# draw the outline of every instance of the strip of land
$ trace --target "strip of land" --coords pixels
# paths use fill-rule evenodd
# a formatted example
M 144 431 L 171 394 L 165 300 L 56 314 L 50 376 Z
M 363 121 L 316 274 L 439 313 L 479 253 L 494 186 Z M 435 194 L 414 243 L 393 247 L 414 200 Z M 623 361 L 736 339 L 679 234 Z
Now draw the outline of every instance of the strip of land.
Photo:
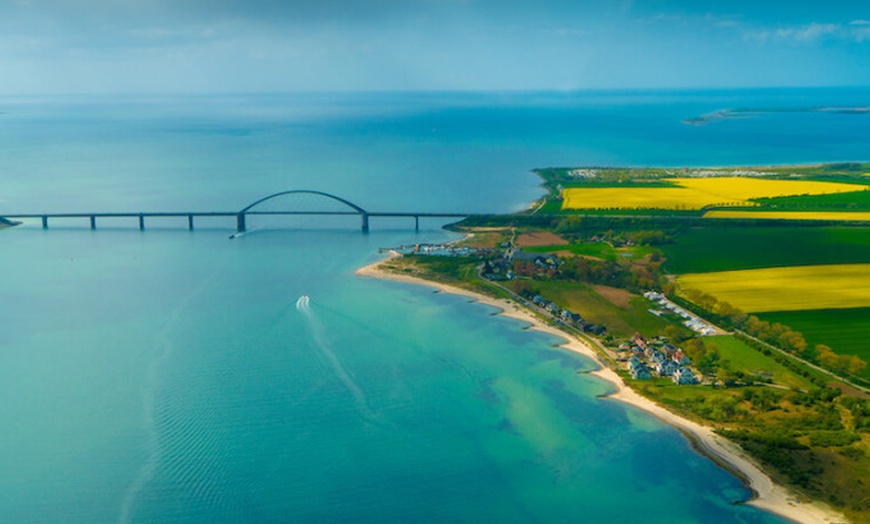
M 480 303 L 500 309 L 503 316 L 528 322 L 533 329 L 563 338 L 567 342 L 561 347 L 588 357 L 597 363 L 599 369 L 590 373 L 612 384 L 615 390 L 606 397 L 627 403 L 649 413 L 684 433 L 696 449 L 745 481 L 754 495 L 747 503 L 798 523 L 815 524 L 826 524 L 846 522 L 845 517 L 827 506 L 817 503 L 801 502 L 785 488 L 773 482 L 748 455 L 735 444 L 714 433 L 712 429 L 676 415 L 630 389 L 619 375 L 602 363 L 595 350 L 587 343 L 566 332 L 549 325 L 522 306 L 512 301 L 494 298 L 464 289 L 407 275 L 394 273 L 381 269 L 382 260 L 357 270 L 357 275 L 429 286 L 442 292 L 466 296 Z

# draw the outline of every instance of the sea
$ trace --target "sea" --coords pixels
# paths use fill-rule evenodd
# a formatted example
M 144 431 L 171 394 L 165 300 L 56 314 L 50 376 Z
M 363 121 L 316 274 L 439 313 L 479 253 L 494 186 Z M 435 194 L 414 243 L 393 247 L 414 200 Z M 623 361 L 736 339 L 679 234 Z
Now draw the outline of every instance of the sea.
M 496 314 L 493 308 L 422 286 L 358 277 L 353 271 L 380 258 L 379 248 L 456 239 L 437 218 L 388 218 L 371 217 L 370 233 L 362 233 L 359 216 L 248 216 L 248 232 L 233 238 L 235 218 L 198 218 L 191 232 L 186 218 L 148 218 L 143 232 L 134 218 L 100 218 L 92 231 L 86 218 L 53 219 L 45 230 L 38 219 L 0 232 L 0 521 L 41 524 L 159 523 L 708 523 L 776 523 L 784 520 L 742 503 L 751 495 L 740 480 L 697 452 L 683 434 L 637 409 L 603 397 L 613 386 L 585 373 L 595 367 L 590 360 L 557 347 L 563 341 Z M 543 194 L 533 168 L 556 166 L 735 166 L 869 160 L 870 114 L 852 109 L 870 106 L 870 88 L 496 93 L 360 93 L 228 95 L 8 96 L 0 98 L 0 214 L 118 212 L 237 211 L 268 195 L 297 189 L 329 193 L 372 212 L 519 212 Z M 347 209 L 340 201 L 310 193 L 293 193 L 262 202 L 262 210 Z M 730 117 L 689 120 L 731 109 Z

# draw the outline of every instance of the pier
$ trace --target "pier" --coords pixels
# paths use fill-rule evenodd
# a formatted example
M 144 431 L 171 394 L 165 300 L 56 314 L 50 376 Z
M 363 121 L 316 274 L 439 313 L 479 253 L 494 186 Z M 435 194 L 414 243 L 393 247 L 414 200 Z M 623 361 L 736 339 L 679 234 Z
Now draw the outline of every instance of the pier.
M 97 212 L 81 213 L 34 213 L 1 215 L 5 219 L 41 219 L 42 229 L 48 229 L 51 219 L 85 219 L 92 230 L 97 229 L 98 219 L 116 218 L 129 218 L 135 220 L 139 229 L 145 231 L 147 218 L 187 218 L 188 230 L 194 231 L 196 218 L 213 217 L 235 217 L 236 232 L 241 233 L 247 231 L 247 216 L 359 216 L 361 232 L 369 233 L 371 217 L 399 218 L 413 218 L 415 231 L 419 231 L 420 218 L 463 218 L 471 215 L 460 213 L 405 212 L 371 212 L 343 198 L 324 192 L 308 190 L 293 190 L 275 193 L 260 199 L 237 211 L 214 211 L 152 212 L 117 212 L 101 213 Z M 257 210 L 258 206 L 272 199 L 294 194 L 299 195 L 313 195 L 340 203 L 344 209 L 334 210 L 285 210 L 279 211 Z

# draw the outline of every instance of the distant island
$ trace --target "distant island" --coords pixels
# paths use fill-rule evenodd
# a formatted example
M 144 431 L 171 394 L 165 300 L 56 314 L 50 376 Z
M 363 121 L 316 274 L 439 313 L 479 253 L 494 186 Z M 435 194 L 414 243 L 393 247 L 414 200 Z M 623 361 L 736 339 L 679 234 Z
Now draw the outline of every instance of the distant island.
M 785 108 L 749 108 L 727 109 L 707 114 L 685 119 L 682 123 L 692 125 L 704 125 L 718 120 L 732 118 L 747 118 L 762 114 L 779 113 L 810 113 L 814 112 L 825 113 L 852 114 L 861 115 L 866 114 L 870 114 L 870 106 L 842 107 L 831 106 L 831 107 Z
M 585 353 L 601 365 L 597 374 L 617 385 L 614 397 L 637 405 L 689 434 L 698 449 L 746 480 L 758 497 L 752 503 L 798 522 L 869 521 L 870 513 L 870 368 L 869 327 L 870 309 L 870 163 L 843 163 L 822 165 L 731 168 L 550 168 L 537 170 L 547 194 L 524 213 L 471 217 L 449 227 L 466 235 L 462 241 L 447 245 L 393 246 L 390 258 L 361 272 L 368 275 L 424 282 L 446 291 L 470 294 L 542 329 L 560 332 L 568 348 Z

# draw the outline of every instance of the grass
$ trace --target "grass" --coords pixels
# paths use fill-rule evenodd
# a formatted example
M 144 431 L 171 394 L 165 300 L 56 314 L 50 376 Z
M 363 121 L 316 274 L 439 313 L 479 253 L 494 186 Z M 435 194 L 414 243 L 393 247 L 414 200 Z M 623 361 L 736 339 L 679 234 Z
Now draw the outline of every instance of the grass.
M 617 250 L 610 244 L 603 242 L 595 242 L 591 243 L 545 246 L 525 247 L 523 251 L 546 253 L 563 251 L 567 251 L 575 255 L 580 255 L 593 257 L 605 260 L 616 260 L 618 256 Z
M 659 246 L 667 259 L 665 267 L 669 272 L 677 274 L 786 266 L 846 263 L 870 263 L 870 228 L 864 227 L 701 227 L 692 229 L 677 236 L 675 243 Z
M 754 376 L 763 372 L 771 374 L 774 383 L 792 388 L 809 389 L 813 387 L 811 382 L 790 370 L 772 358 L 750 347 L 740 340 L 732 335 L 718 335 L 704 338 L 705 344 L 714 344 L 718 349 L 722 361 L 728 360 L 731 371 L 742 371 L 749 376 Z
M 851 192 L 855 192 L 855 185 L 831 182 L 798 180 L 786 180 L 740 177 L 712 177 L 708 178 L 682 178 L 664 179 L 678 187 L 580 187 L 568 188 L 563 191 L 563 209 L 659 209 L 696 210 L 711 206 L 738 206 L 751 205 L 751 199 L 776 197 L 807 194 L 821 194 Z
M 870 191 L 864 190 L 844 193 L 821 195 L 804 195 L 758 199 L 757 203 L 764 207 L 782 210 L 841 210 L 845 211 L 864 210 L 870 210 Z
M 635 209 L 631 208 L 619 209 L 564 209 L 561 200 L 552 200 L 543 205 L 535 214 L 550 215 L 570 215 L 593 216 L 660 216 L 665 217 L 672 216 L 701 217 L 703 214 L 703 210 L 699 210 L 683 209 L 679 210 L 673 209 Z
M 758 316 L 762 319 L 772 322 L 778 322 L 802 333 L 811 347 L 821 343 L 828 346 L 838 353 L 849 355 L 855 355 L 864 360 L 870 362 L 870 321 L 870 308 L 854 308 L 763 313 Z M 870 366 L 863 371 L 861 376 L 870 380 Z
M 705 213 L 703 218 L 724 218 L 749 219 L 805 220 L 856 221 L 866 222 L 870 222 L 870 211 L 762 211 L 724 210 L 713 210 Z
M 653 252 L 653 248 L 646 246 L 636 246 L 617 248 L 606 242 L 592 242 L 588 243 L 559 245 L 523 247 L 523 251 L 546 253 L 565 251 L 569 252 L 574 255 L 578 255 L 592 257 L 604 260 L 616 260 L 630 257 L 634 259 L 639 259 L 645 257 Z
M 651 314 L 647 311 L 648 305 L 645 299 L 638 297 L 631 298 L 629 308 L 621 308 L 597 293 L 590 286 L 577 282 L 552 282 L 543 281 L 534 283 L 545 297 L 557 304 L 579 314 L 589 322 L 605 325 L 609 333 L 619 337 L 628 337 L 639 331 L 647 335 L 653 335 L 659 333 L 665 326 L 669 325 L 669 321 Z
M 870 307 L 870 264 L 839 264 L 756 269 L 707 273 L 685 274 L 678 277 L 677 282 L 683 289 L 698 289 L 747 312 L 789 311 L 815 309 L 833 309 Z

